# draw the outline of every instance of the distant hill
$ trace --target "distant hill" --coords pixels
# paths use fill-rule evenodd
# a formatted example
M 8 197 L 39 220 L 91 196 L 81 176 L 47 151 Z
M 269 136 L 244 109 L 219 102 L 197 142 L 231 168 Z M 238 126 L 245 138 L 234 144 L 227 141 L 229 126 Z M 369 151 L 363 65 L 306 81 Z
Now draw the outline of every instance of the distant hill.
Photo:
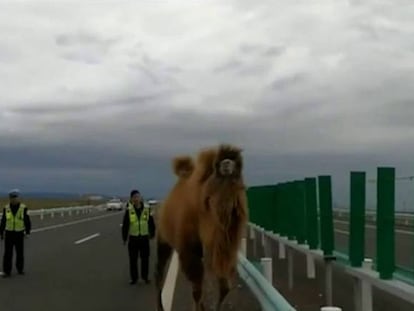
M 80 197 L 84 198 L 85 197 L 93 195 L 100 195 L 104 197 L 104 198 L 108 198 L 112 196 L 97 194 L 84 194 L 74 193 L 54 192 L 22 192 L 22 197 L 29 198 L 40 198 L 61 199 L 76 199 Z M 1 197 L 5 197 L 9 194 L 4 192 L 0 194 Z

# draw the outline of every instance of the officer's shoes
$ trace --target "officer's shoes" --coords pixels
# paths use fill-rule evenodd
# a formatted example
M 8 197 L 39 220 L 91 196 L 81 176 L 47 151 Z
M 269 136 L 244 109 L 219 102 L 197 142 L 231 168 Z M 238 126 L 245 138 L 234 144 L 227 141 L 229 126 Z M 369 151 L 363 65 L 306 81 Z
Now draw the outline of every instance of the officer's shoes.
M 131 285 L 133 285 L 137 283 L 137 281 L 135 280 L 130 280 L 129 283 Z
M 151 281 L 148 279 L 144 279 L 145 284 L 150 284 Z
M 11 275 L 8 273 L 3 273 L 2 278 L 9 278 Z
M 23 271 L 18 271 L 18 274 L 21 275 L 25 275 L 25 272 Z

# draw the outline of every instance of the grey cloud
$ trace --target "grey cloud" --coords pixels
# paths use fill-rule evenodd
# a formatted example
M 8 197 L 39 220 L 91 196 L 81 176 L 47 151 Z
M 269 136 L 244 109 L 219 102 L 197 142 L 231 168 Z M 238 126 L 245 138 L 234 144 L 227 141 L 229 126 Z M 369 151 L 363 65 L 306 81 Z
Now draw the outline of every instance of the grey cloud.
M 138 63 L 134 63 L 136 64 L 131 64 L 130 63 L 129 68 L 135 71 L 138 71 L 142 73 L 150 80 L 155 84 L 157 85 L 161 83 L 160 79 L 155 72 L 146 66 Z
M 250 76 L 251 75 L 260 75 L 271 69 L 268 63 L 263 61 L 256 62 L 248 61 L 230 60 L 222 65 L 215 67 L 213 71 L 215 73 L 222 73 L 229 72 L 235 74 L 246 75 Z
M 271 68 L 272 62 L 275 58 L 279 57 L 286 51 L 285 47 L 279 46 L 270 46 L 247 44 L 241 44 L 240 49 L 241 55 L 236 55 L 232 58 L 225 62 L 217 66 L 213 69 L 213 73 L 217 73 L 230 72 L 238 74 L 249 75 L 253 75 L 265 73 L 267 71 Z M 254 57 L 254 60 L 250 59 L 247 60 L 243 59 L 243 54 L 247 55 L 250 57 Z
M 232 59 L 216 67 L 213 71 L 217 73 L 221 73 L 222 72 L 238 70 L 243 66 L 243 62 L 238 60 Z
M 10 48 L 10 47 L 5 44 L 2 44 L 0 41 L 0 63 L 10 63 L 16 60 L 20 57 L 19 52 Z
M 292 75 L 274 80 L 271 84 L 271 88 L 274 90 L 278 90 L 279 91 L 283 90 L 292 86 L 296 86 L 301 83 L 306 81 L 307 77 L 307 75 L 303 73 L 297 73 Z
M 25 188 L 35 187 L 59 189 L 94 189 L 124 191 L 132 186 L 164 193 L 173 180 L 170 165 L 171 157 L 177 153 L 193 152 L 202 146 L 223 142 L 239 143 L 245 150 L 247 184 L 261 184 L 329 173 L 333 175 L 336 189 L 347 185 L 349 169 L 367 169 L 373 177 L 376 165 L 396 165 L 400 174 L 411 174 L 414 134 L 412 100 L 413 63 L 409 48 L 414 44 L 409 32 L 412 27 L 411 11 L 395 5 L 393 9 L 367 1 L 357 7 L 333 4 L 326 10 L 335 10 L 335 16 L 318 9 L 318 3 L 309 11 L 305 5 L 275 5 L 273 1 L 264 1 L 257 5 L 250 1 L 233 1 L 236 10 L 211 9 L 222 12 L 224 25 L 196 25 L 209 14 L 207 4 L 197 5 L 190 19 L 184 8 L 176 11 L 177 17 L 189 31 L 178 40 L 154 20 L 148 28 L 137 14 L 119 4 L 114 8 L 101 6 L 99 11 L 109 19 L 87 15 L 76 19 L 76 26 L 86 31 L 73 32 L 72 17 L 80 16 L 75 9 L 57 25 L 61 34 L 53 38 L 53 24 L 43 22 L 50 17 L 59 18 L 57 10 L 50 14 L 45 7 L 36 10 L 42 14 L 42 24 L 32 23 L 23 42 L 17 35 L 15 51 L 23 65 L 2 66 L 1 71 L 7 78 L 0 93 L 8 99 L 2 101 L 0 129 L 0 165 L 10 187 L 20 184 Z M 63 67 L 71 78 L 51 81 Z M 229 30 L 234 32 L 233 39 L 217 43 L 215 38 L 224 38 Z M 0 57 L 10 62 L 9 55 L 0 47 Z M 108 35 L 99 35 L 97 24 L 108 30 Z M 125 16 L 125 24 L 112 23 L 121 16 Z M 223 112 L 237 105 L 239 112 Z M 43 42 L 50 43 L 51 37 L 53 47 L 42 47 Z M 15 23 L 15 17 L 11 16 L 4 23 Z M 274 11 L 283 12 L 278 19 L 274 19 Z M 28 12 L 28 20 L 40 18 Z M 62 63 L 62 58 L 78 63 L 74 64 Z M 223 49 L 208 49 L 219 43 Z M 89 74 L 97 79 L 90 84 Z M 87 17 L 93 21 L 82 24 Z M 20 56 L 19 51 L 31 51 Z M 48 67 L 46 75 L 41 69 Z
M 183 72 L 182 68 L 178 66 L 173 66 L 165 63 L 150 56 L 145 52 L 140 51 L 135 54 L 135 57 L 131 57 L 131 61 L 128 65 L 128 67 L 131 71 L 140 73 L 153 83 L 153 84 L 158 86 L 167 84 L 172 85 L 179 87 L 179 84 L 177 80 L 177 75 Z
M 286 50 L 286 48 L 282 46 L 273 46 L 268 48 L 263 51 L 263 55 L 267 57 L 278 57 L 282 55 Z
M 100 35 L 83 32 L 76 32 L 78 33 L 62 34 L 55 36 L 55 42 L 57 46 L 63 49 L 63 52 L 61 52 L 62 58 L 71 61 L 94 65 L 102 63 L 104 58 L 107 54 L 111 47 L 115 46 L 119 42 L 120 38 L 102 38 Z
M 246 43 L 245 43 L 240 46 L 240 51 L 243 53 L 250 54 L 255 53 L 262 50 L 263 49 L 261 45 L 257 45 Z
M 70 33 L 57 35 L 55 38 L 55 43 L 59 46 L 66 47 L 82 45 L 93 45 L 98 46 L 104 49 L 106 49 L 115 44 L 119 41 L 119 38 L 103 38 L 96 34 L 89 33 L 85 32 L 78 32 L 76 33 Z
M 384 105 L 374 113 L 379 119 L 379 125 L 381 125 L 389 127 L 405 129 L 409 131 L 414 131 L 414 127 L 413 123 L 414 117 L 414 101 L 412 97 L 405 100 L 389 102 L 385 105 Z
M 278 57 L 282 55 L 286 50 L 286 47 L 276 45 L 270 46 L 262 44 L 261 45 L 257 44 L 249 44 L 245 43 L 240 45 L 240 50 L 242 54 L 245 54 L 258 57 L 259 59 L 261 56 L 268 57 Z
M 80 62 L 91 65 L 96 65 L 102 63 L 102 58 L 95 55 L 89 55 L 85 53 L 71 52 L 67 53 L 65 53 L 61 56 L 65 59 L 69 61 Z
M 264 62 L 260 62 L 258 63 L 254 63 L 246 64 L 245 66 L 241 67 L 239 71 L 238 72 L 239 74 L 244 75 L 251 76 L 264 74 L 269 71 L 271 70 L 271 64 Z
M 26 114 L 30 115 L 43 114 L 69 113 L 92 112 L 98 110 L 115 107 L 128 107 L 135 106 L 144 109 L 149 106 L 154 104 L 155 101 L 165 98 L 174 94 L 174 91 L 167 90 L 152 94 L 142 95 L 126 95 L 120 98 L 119 96 L 110 98 L 102 99 L 98 101 L 80 102 L 74 102 L 69 105 L 65 104 L 61 105 L 59 101 L 39 103 L 36 103 L 26 106 L 11 108 L 8 111 L 13 113 L 25 115 Z

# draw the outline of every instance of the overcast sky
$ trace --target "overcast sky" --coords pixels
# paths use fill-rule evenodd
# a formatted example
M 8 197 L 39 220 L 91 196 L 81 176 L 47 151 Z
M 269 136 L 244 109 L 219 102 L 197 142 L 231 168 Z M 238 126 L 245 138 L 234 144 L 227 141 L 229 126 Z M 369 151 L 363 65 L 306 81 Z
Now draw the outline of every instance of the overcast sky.
M 347 181 L 350 169 L 365 169 L 375 175 L 375 167 L 382 165 L 395 165 L 398 175 L 414 175 L 414 5 L 412 1 L 354 0 L 287 1 L 263 0 L 259 3 L 245 0 L 181 1 L 37 1 L 0 1 L 0 190 L 18 186 L 21 190 L 86 191 L 128 193 L 131 187 L 137 187 L 149 195 L 164 194 L 173 181 L 169 160 L 177 153 L 195 152 L 201 146 L 224 142 L 238 143 L 245 151 L 247 184 L 269 183 L 329 173 Z

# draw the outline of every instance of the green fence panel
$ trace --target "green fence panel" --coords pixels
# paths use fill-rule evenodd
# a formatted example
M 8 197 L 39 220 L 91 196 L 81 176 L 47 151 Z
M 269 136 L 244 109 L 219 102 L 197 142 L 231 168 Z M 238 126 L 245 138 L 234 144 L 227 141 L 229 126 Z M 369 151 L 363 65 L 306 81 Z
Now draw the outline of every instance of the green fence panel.
M 306 228 L 307 242 L 310 249 L 317 249 L 319 245 L 319 224 L 318 217 L 317 194 L 317 183 L 316 178 L 311 178 L 307 177 L 309 178 L 305 178 L 305 185 L 306 219 Z
M 332 193 L 331 176 L 319 176 L 318 180 L 320 210 L 321 245 L 325 256 L 329 256 L 333 255 L 334 247 L 334 229 L 333 225 L 332 204 Z
M 391 279 L 395 270 L 395 220 L 395 169 L 388 167 L 379 167 L 377 170 L 377 246 L 377 263 L 376 267 L 381 279 Z
M 351 172 L 350 179 L 350 203 L 349 242 L 349 256 L 350 262 L 353 267 L 361 267 L 364 259 L 365 241 L 365 216 L 366 194 L 366 176 L 365 172 Z

